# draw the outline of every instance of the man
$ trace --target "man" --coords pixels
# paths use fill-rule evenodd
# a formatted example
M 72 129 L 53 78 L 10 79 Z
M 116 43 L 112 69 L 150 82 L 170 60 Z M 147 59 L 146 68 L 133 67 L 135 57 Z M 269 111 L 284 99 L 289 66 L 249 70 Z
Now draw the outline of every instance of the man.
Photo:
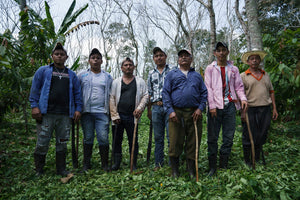
M 164 83 L 164 80 L 167 74 L 171 69 L 176 67 L 166 65 L 167 54 L 160 48 L 156 46 L 153 50 L 153 58 L 155 65 L 156 63 L 156 68 L 149 72 L 147 83 L 148 83 L 148 92 L 149 96 L 148 111 L 148 118 L 150 119 L 153 126 L 155 143 L 155 149 L 154 153 L 155 159 L 155 171 L 162 167 L 164 163 L 164 148 L 165 128 L 166 130 L 166 134 L 169 145 L 168 117 L 169 118 L 163 107 L 162 96 L 162 91 Z
M 78 76 L 81 84 L 83 99 L 83 112 L 81 121 L 84 135 L 84 152 L 83 171 L 86 171 L 92 167 L 90 162 L 92 154 L 94 138 L 94 132 L 96 129 L 96 134 L 99 146 L 99 151 L 101 158 L 102 168 L 105 172 L 109 170 L 108 162 L 109 146 L 109 141 L 108 137 L 109 131 L 109 97 L 111 86 L 113 80 L 109 73 L 101 70 L 102 59 L 102 55 L 97 48 L 93 48 L 90 54 L 88 61 L 90 65 L 90 69 L 80 73 Z
M 192 54 L 186 50 L 182 50 L 178 52 L 178 59 L 179 69 L 172 70 L 166 76 L 162 94 L 164 107 L 169 117 L 169 136 L 170 140 L 169 153 L 173 177 L 179 177 L 179 157 L 183 150 L 185 142 L 185 152 L 187 160 L 187 170 L 191 177 L 195 177 L 195 162 L 196 142 L 200 144 L 202 133 L 202 113 L 205 108 L 207 97 L 207 91 L 201 75 L 196 72 L 194 68 L 191 68 L 192 58 Z M 198 141 L 196 141 L 195 133 L 194 120 L 197 124 L 198 136 Z
M 272 84 L 268 75 L 265 71 L 260 68 L 260 64 L 264 58 L 268 54 L 264 51 L 261 51 L 257 49 L 252 50 L 243 54 L 242 59 L 243 63 L 248 64 L 249 68 L 241 74 L 245 90 L 246 95 L 248 100 L 248 114 L 249 122 L 255 148 L 255 160 L 259 161 L 260 157 L 260 153 L 264 151 L 262 148 L 266 141 L 270 125 L 271 119 L 276 120 L 278 116 L 276 107 L 274 90 Z M 242 116 L 243 134 L 242 138 L 243 146 L 244 157 L 245 163 L 249 166 L 251 166 L 250 158 L 251 150 L 251 144 L 250 142 L 247 124 L 245 122 L 245 112 L 242 112 Z M 273 108 L 272 113 L 272 117 L 271 114 L 271 103 Z
M 219 167 L 226 169 L 228 164 L 228 159 L 232 148 L 236 122 L 236 109 L 240 109 L 238 98 L 241 100 L 243 109 L 247 109 L 247 100 L 244 92 L 243 83 L 240 76 L 238 68 L 233 65 L 233 62 L 226 60 L 229 53 L 227 45 L 223 42 L 219 42 L 215 45 L 214 54 L 217 60 L 208 65 L 205 71 L 205 82 L 208 92 L 208 105 L 209 111 L 207 115 L 208 119 L 208 137 L 207 141 L 208 145 L 208 152 L 209 166 L 210 170 L 208 175 L 211 176 L 216 173 L 217 165 L 218 141 L 221 125 L 222 127 L 222 145 L 219 151 L 220 154 Z
M 67 142 L 69 140 L 70 126 L 70 118 L 73 118 L 77 122 L 80 118 L 82 107 L 82 103 L 80 83 L 75 73 L 63 65 L 68 57 L 66 52 L 61 43 L 57 43 L 52 52 L 53 63 L 49 65 L 40 67 L 36 72 L 33 79 L 29 98 L 32 110 L 32 116 L 37 122 L 37 141 L 34 156 L 36 171 L 37 175 L 42 175 L 46 156 L 53 131 L 55 131 L 56 137 L 56 167 L 58 175 L 66 176 L 69 173 L 66 169 L 66 164 Z
M 139 123 L 137 121 L 141 116 L 148 102 L 148 96 L 146 84 L 144 80 L 138 77 L 133 75 L 134 69 L 135 69 L 134 62 L 130 58 L 126 58 L 121 64 L 121 68 L 123 75 L 113 81 L 110 96 L 110 112 L 112 121 L 114 125 L 112 128 L 113 135 L 113 139 L 114 165 L 112 166 L 112 170 L 119 170 L 122 157 L 122 145 L 124 128 L 126 130 L 129 146 L 129 153 L 131 153 L 133 143 L 134 127 L 135 123 Z M 136 138 L 134 147 L 133 164 L 133 170 L 135 170 L 137 161 L 138 149 L 138 131 L 136 131 Z

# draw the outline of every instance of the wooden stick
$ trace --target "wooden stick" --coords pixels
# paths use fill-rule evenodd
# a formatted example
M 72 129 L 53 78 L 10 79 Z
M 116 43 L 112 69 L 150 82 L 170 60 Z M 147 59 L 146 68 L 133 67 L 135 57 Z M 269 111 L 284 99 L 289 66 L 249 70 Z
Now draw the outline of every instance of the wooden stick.
M 246 122 L 248 130 L 249 137 L 251 145 L 252 155 L 252 166 L 254 170 L 255 168 L 255 152 L 253 139 L 252 134 L 250 127 L 250 125 L 248 117 L 248 112 L 246 112 Z
M 197 126 L 197 122 L 198 121 L 194 120 L 195 133 L 196 141 L 196 145 L 195 160 L 196 175 L 196 182 L 198 182 L 198 133 Z
M 133 171 L 133 160 L 135 145 L 136 136 L 137 124 L 138 119 L 136 118 L 134 118 L 134 131 L 133 135 L 132 148 L 131 153 L 130 168 L 130 173 L 134 172 Z

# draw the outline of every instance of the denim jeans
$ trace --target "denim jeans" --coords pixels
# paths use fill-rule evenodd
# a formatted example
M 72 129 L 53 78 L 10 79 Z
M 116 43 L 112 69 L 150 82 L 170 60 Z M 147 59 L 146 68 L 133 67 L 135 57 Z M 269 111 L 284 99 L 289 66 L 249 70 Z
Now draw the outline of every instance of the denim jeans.
M 56 143 L 56 152 L 66 151 L 67 149 L 67 142 L 69 139 L 70 135 L 70 131 L 71 121 L 68 115 L 48 114 L 44 114 L 46 115 L 43 115 L 42 123 L 41 124 L 37 123 L 37 141 L 35 150 L 35 154 L 44 155 L 46 155 L 48 151 L 50 142 L 52 135 L 53 131 L 55 131 Z
M 235 103 L 231 102 L 225 106 L 224 105 L 224 109 L 217 109 L 217 117 L 212 118 L 210 113 L 209 111 L 207 115 L 208 117 L 208 133 L 207 137 L 208 149 L 208 158 L 215 158 L 217 157 L 218 147 L 218 141 L 221 125 L 222 127 L 222 144 L 220 150 L 220 155 L 227 156 L 229 156 L 232 148 L 236 122 L 236 112 Z
M 82 115 L 81 122 L 84 135 L 84 144 L 93 144 L 95 135 L 94 133 L 96 129 L 96 135 L 99 146 L 108 146 L 109 144 L 108 133 L 109 135 L 109 115 L 108 115 L 104 113 L 85 113 Z
M 166 134 L 168 142 L 168 146 L 169 144 L 169 139 L 168 120 L 169 117 L 164 110 L 163 106 L 153 105 L 152 108 L 152 122 L 154 134 L 155 144 L 155 149 L 154 153 L 155 159 L 155 165 L 156 167 L 161 166 L 163 166 L 164 158 L 164 146 L 165 132 L 165 128 L 166 130 Z
M 122 154 L 122 146 L 124 130 L 126 130 L 128 140 L 129 148 L 129 154 L 131 155 L 133 141 L 134 125 L 134 116 L 132 115 L 126 115 L 120 114 L 121 123 L 116 125 L 112 126 L 113 138 L 113 150 L 114 154 Z M 137 125 L 136 134 L 135 145 L 134 154 L 135 159 L 138 153 L 138 127 Z M 117 130 L 115 129 L 117 126 Z

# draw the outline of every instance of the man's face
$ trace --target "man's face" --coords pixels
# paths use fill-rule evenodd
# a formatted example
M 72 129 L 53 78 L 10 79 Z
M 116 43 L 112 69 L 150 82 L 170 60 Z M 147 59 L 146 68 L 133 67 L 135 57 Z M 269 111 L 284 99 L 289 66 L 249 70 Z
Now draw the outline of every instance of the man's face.
M 163 52 L 159 51 L 157 52 L 153 55 L 153 59 L 156 65 L 159 66 L 164 66 L 166 65 L 166 61 L 167 57 Z
M 64 64 L 68 57 L 65 51 L 64 51 L 60 49 L 56 50 L 55 50 L 52 55 L 53 62 L 58 65 L 64 65 Z
M 228 49 L 227 48 L 223 46 L 219 46 L 214 52 L 214 55 L 217 59 L 217 61 L 222 62 L 223 62 L 227 61 L 227 57 L 229 53 Z
M 189 54 L 185 52 L 181 53 L 178 57 L 178 62 L 179 66 L 185 66 L 190 67 L 190 66 L 192 62 L 192 56 Z
M 247 62 L 250 67 L 250 68 L 257 69 L 259 67 L 261 60 L 260 56 L 258 55 L 251 55 L 250 57 L 249 55 Z
M 127 75 L 132 75 L 135 67 L 132 62 L 129 61 L 125 61 L 121 67 L 122 72 Z
M 103 63 L 102 56 L 98 54 L 95 54 L 91 55 L 89 59 L 89 63 L 92 69 L 99 69 L 102 63 Z

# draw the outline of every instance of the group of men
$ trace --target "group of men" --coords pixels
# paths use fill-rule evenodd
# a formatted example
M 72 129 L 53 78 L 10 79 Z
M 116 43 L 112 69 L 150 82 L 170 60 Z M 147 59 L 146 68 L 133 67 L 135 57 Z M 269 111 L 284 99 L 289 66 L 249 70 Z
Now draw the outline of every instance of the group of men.
M 226 168 L 233 143 L 236 119 L 236 110 L 242 109 L 241 115 L 243 123 L 243 151 L 246 164 L 250 166 L 250 140 L 248 134 L 248 128 L 244 118 L 248 116 L 255 145 L 255 158 L 258 162 L 263 145 L 266 141 L 267 134 L 271 119 L 276 119 L 278 115 L 276 108 L 274 91 L 267 73 L 258 66 L 267 54 L 263 51 L 255 50 L 245 53 L 242 58 L 243 62 L 249 65 L 249 69 L 240 75 L 239 71 L 227 57 L 229 53 L 228 46 L 223 42 L 219 42 L 215 45 L 214 54 L 217 59 L 206 68 L 204 82 L 201 75 L 192 68 L 193 57 L 190 51 L 183 49 L 178 52 L 178 67 L 167 64 L 167 54 L 159 47 L 153 48 L 153 59 L 156 67 L 149 72 L 147 83 L 141 78 L 134 75 L 135 66 L 132 59 L 126 58 L 121 64 L 122 76 L 113 80 L 110 74 L 101 69 L 102 55 L 97 48 L 91 50 L 88 61 L 90 68 L 79 73 L 78 76 L 64 65 L 68 57 L 67 52 L 61 43 L 57 43 L 52 52 L 53 63 L 49 65 L 40 67 L 34 75 L 29 99 L 31 104 L 32 116 L 37 122 L 37 141 L 34 154 L 35 168 L 37 175 L 42 175 L 46 156 L 53 131 L 56 135 L 56 164 L 57 174 L 65 176 L 69 173 L 66 169 L 67 140 L 69 140 L 70 124 L 71 119 L 78 122 L 80 118 L 84 136 L 83 144 L 84 148 L 83 171 L 91 170 L 91 161 L 95 132 L 98 143 L 102 169 L 106 171 L 119 169 L 122 161 L 122 145 L 124 129 L 126 130 L 129 146 L 130 158 L 133 170 L 137 168 L 138 144 L 138 122 L 144 110 L 148 105 L 148 117 L 153 125 L 155 144 L 155 171 L 160 169 L 164 164 L 165 134 L 168 140 L 169 160 L 173 177 L 180 176 L 179 168 L 180 156 L 184 150 L 187 167 L 187 171 L 191 177 L 195 177 L 195 153 L 200 144 L 202 133 L 202 116 L 208 102 L 207 120 L 208 118 L 207 134 L 209 169 L 209 176 L 215 175 L 217 168 L 218 141 L 221 125 L 223 139 L 221 148 L 219 150 L 219 168 Z M 112 148 L 114 164 L 109 167 L 109 125 L 112 120 Z M 270 113 L 271 103 L 273 108 L 273 114 Z

